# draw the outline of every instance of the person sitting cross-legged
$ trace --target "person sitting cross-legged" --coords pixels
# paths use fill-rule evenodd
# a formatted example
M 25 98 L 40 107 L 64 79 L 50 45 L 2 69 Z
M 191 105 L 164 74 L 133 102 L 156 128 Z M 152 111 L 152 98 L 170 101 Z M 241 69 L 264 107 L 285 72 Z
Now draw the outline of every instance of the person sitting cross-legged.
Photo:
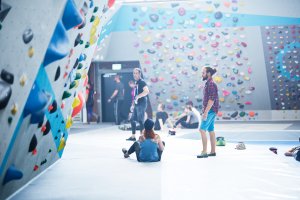
M 151 119 L 147 119 L 144 123 L 144 128 L 142 136 L 140 136 L 138 141 L 134 142 L 132 146 L 128 150 L 124 148 L 122 150 L 123 153 L 125 158 L 128 158 L 131 154 L 135 152 L 136 153 L 137 161 L 142 162 L 156 162 L 161 160 L 161 156 L 163 152 L 165 145 L 165 144 L 161 139 L 159 135 L 154 133 L 153 129 L 154 125 L 154 123 Z

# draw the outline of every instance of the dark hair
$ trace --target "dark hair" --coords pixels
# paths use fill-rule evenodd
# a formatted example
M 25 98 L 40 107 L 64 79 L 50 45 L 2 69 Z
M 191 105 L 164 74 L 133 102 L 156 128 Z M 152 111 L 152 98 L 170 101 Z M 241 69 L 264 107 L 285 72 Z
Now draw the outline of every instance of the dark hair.
M 152 128 L 152 130 L 148 130 L 144 129 L 143 134 L 146 139 L 154 139 L 155 138 L 155 134 L 153 130 Z
M 217 70 L 210 67 L 205 67 L 207 73 L 210 73 L 212 77 L 217 71 Z
M 188 106 L 193 106 L 193 102 L 191 101 L 189 101 L 185 104 Z

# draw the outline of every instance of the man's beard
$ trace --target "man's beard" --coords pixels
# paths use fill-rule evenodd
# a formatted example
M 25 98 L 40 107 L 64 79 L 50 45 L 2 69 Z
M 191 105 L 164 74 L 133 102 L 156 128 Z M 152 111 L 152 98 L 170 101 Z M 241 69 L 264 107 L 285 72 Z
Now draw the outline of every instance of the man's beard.
M 204 78 L 202 80 L 204 81 L 208 79 L 208 77 L 206 76 L 201 78 Z

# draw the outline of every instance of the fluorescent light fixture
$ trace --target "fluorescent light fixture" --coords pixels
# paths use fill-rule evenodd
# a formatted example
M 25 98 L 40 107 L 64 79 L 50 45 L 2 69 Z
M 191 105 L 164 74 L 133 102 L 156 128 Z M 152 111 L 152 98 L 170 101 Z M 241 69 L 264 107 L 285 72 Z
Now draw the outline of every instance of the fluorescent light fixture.
M 112 64 L 112 70 L 121 70 L 122 69 L 122 65 L 120 64 Z

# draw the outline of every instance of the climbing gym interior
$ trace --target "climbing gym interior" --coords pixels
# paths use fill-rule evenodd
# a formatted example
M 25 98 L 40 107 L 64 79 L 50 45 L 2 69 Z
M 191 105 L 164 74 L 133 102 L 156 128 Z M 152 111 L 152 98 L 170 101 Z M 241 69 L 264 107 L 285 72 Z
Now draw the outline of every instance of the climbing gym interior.
M 275 200 L 300 199 L 300 27 L 300 0 L 97 0 L 18 0 L 0 0 L 0 199 L 24 200 L 55 199 L 106 199 L 110 200 L 145 199 L 179 200 L 184 199 L 270 199 Z M 133 74 L 136 67 L 150 92 L 145 97 L 147 104 L 143 121 L 148 118 L 158 123 L 158 106 L 162 104 L 168 117 L 160 129 L 153 131 L 166 143 L 160 162 L 138 162 L 135 153 L 127 155 L 127 151 L 134 142 L 126 140 L 132 135 L 131 105 L 138 109 L 134 99 L 139 94 L 137 86 L 130 87 L 128 83 L 137 81 Z M 206 104 L 207 81 L 201 76 L 207 67 L 217 70 L 211 80 L 217 88 L 217 98 L 213 102 L 218 104 L 214 120 L 215 137 L 211 139 L 211 132 L 206 134 L 208 141 L 208 154 L 203 154 L 203 140 L 200 131 Z M 196 128 L 174 127 L 174 123 L 183 115 L 191 112 L 185 111 L 186 105 L 190 103 L 199 114 Z M 117 104 L 115 92 L 121 93 L 115 77 L 120 77 L 123 92 L 122 105 Z M 216 143 L 216 151 L 210 153 L 212 140 Z M 141 135 L 137 130 L 136 139 Z M 189 117 L 183 121 L 189 123 Z M 142 141 L 136 143 L 142 147 Z M 124 119 L 117 123 L 119 117 Z

